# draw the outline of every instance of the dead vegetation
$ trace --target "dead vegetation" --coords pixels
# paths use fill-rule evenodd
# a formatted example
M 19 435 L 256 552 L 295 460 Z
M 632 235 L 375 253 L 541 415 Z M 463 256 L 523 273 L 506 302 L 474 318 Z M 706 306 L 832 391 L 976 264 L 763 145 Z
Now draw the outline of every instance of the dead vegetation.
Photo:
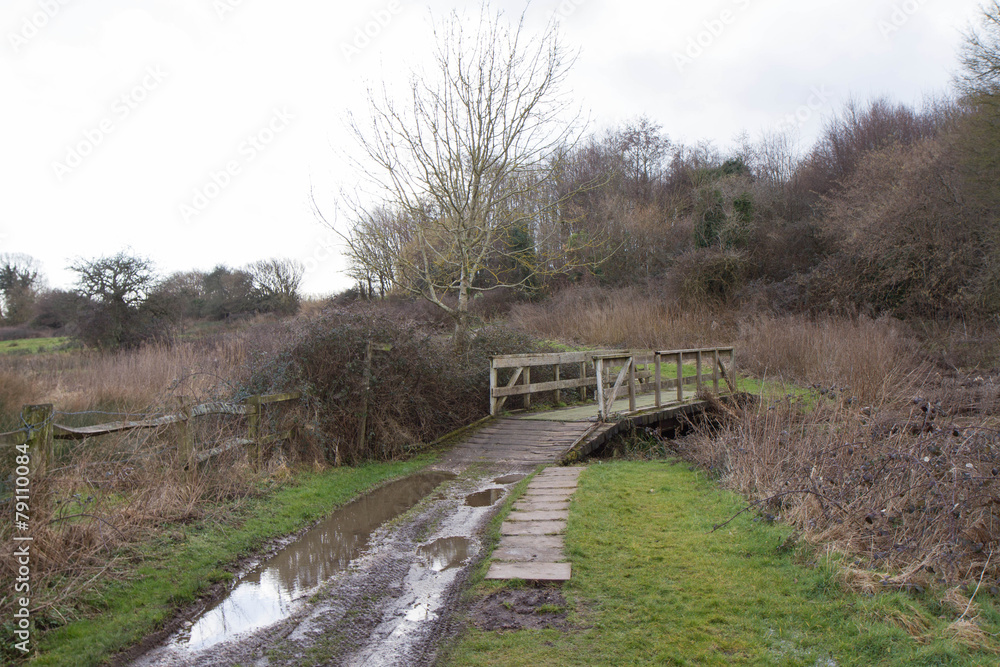
M 252 378 L 249 387 L 256 392 L 301 390 L 308 396 L 307 405 L 299 415 L 302 423 L 311 425 L 305 436 L 309 447 L 324 461 L 338 465 L 397 458 L 488 415 L 489 356 L 532 351 L 537 342 L 525 334 L 500 327 L 483 327 L 469 340 L 467 350 L 456 354 L 453 341 L 435 330 L 397 319 L 383 309 L 361 307 L 352 310 L 332 309 L 297 330 L 295 338 Z M 389 352 L 374 351 L 369 361 L 366 355 L 368 343 L 392 346 Z M 360 437 L 364 413 L 365 437 Z
M 163 525 L 181 525 L 211 517 L 225 502 L 230 509 L 262 488 L 260 482 L 282 472 L 281 458 L 262 471 L 250 466 L 245 452 L 235 449 L 188 471 L 178 459 L 177 431 L 170 426 L 74 441 L 56 441 L 54 460 L 45 474 L 32 477 L 30 503 L 32 547 L 32 618 L 40 632 L 100 609 L 99 587 L 126 575 L 142 557 L 141 544 L 157 540 L 184 541 L 183 532 L 160 533 Z M 0 357 L 0 403 L 5 431 L 19 427 L 22 405 L 49 401 L 56 406 L 55 422 L 75 426 L 173 413 L 181 395 L 194 402 L 239 399 L 247 373 L 271 355 L 270 346 L 280 340 L 278 329 L 265 325 L 259 328 L 166 346 L 157 345 L 120 353 L 76 352 Z M 0 522 L 0 584 L 7 593 L 0 597 L 0 615 L 10 619 L 14 608 L 13 522 Z M 190 422 L 195 443 L 216 443 L 245 433 L 245 426 L 232 418 L 207 417 Z M 9 486 L 13 447 L 0 449 L 3 474 L 0 484 L 0 505 L 13 516 Z
M 689 309 L 629 289 L 580 291 L 559 296 L 545 308 L 530 304 L 515 306 L 512 319 L 530 332 L 600 346 L 679 348 L 707 344 L 735 344 L 739 371 L 764 381 L 757 401 L 740 406 L 717 406 L 717 418 L 673 443 L 633 443 L 618 453 L 628 456 L 683 455 L 747 498 L 760 519 L 790 523 L 805 540 L 842 554 L 841 582 L 854 589 L 869 592 L 887 590 L 942 591 L 942 605 L 954 614 L 954 637 L 973 647 L 988 646 L 978 625 L 976 599 L 1000 594 L 1000 376 L 995 367 L 995 326 L 923 324 L 920 331 L 895 319 L 774 314 L 763 308 L 719 310 L 705 307 Z M 918 641 L 926 632 L 920 621 L 908 618 L 898 620 Z

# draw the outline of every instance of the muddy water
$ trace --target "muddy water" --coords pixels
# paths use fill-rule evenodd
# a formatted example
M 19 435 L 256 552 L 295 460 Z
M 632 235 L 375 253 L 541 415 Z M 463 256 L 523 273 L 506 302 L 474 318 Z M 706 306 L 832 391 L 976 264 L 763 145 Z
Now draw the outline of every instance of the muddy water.
M 462 566 L 472 554 L 472 548 L 471 539 L 464 537 L 448 537 L 439 539 L 418 548 L 418 558 L 431 570 L 435 572 L 441 572 Z
M 391 483 L 346 506 L 253 570 L 238 583 L 228 596 L 206 612 L 185 632 L 176 637 L 171 643 L 172 648 L 198 651 L 230 639 L 236 635 L 269 626 L 291 614 L 293 603 L 314 589 L 334 574 L 343 570 L 368 544 L 372 532 L 381 525 L 407 511 L 444 481 L 454 478 L 452 473 L 433 472 L 420 474 Z M 428 562 L 450 568 L 456 559 L 464 560 L 461 546 L 457 541 L 428 550 Z
M 526 477 L 526 475 L 518 474 L 513 474 L 497 478 L 493 480 L 493 484 L 506 485 L 513 484 L 522 480 Z
M 467 495 L 465 501 L 466 505 L 472 507 L 488 507 L 493 505 L 504 496 L 504 489 L 494 488 Z

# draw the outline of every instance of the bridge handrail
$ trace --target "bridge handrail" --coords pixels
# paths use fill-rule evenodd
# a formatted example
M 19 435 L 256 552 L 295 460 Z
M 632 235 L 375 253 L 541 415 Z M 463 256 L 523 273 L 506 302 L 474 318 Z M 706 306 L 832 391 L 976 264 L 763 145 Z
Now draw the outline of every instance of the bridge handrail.
M 594 387 L 601 419 L 606 419 L 623 385 L 627 387 L 630 400 L 630 413 L 635 411 L 635 395 L 640 382 L 647 390 L 651 379 L 654 383 L 656 407 L 663 407 L 663 389 L 677 388 L 677 401 L 684 402 L 684 386 L 694 384 L 699 392 L 703 391 L 705 382 L 704 363 L 706 355 L 712 358 L 711 377 L 715 394 L 720 395 L 720 379 L 725 379 L 730 391 L 735 392 L 735 354 L 732 346 L 659 351 L 637 350 L 597 350 L 593 351 L 496 356 L 491 361 L 490 392 L 491 415 L 498 414 L 510 396 L 522 396 L 525 408 L 530 408 L 532 395 L 551 392 L 558 404 L 561 390 L 578 389 L 585 401 L 587 389 Z M 531 369 L 546 366 L 553 367 L 553 381 L 531 383 Z M 580 363 L 579 378 L 564 379 L 560 378 L 560 366 Z M 663 376 L 662 367 L 664 358 L 676 358 L 677 376 L 668 379 Z M 695 357 L 696 375 L 689 377 L 683 377 L 684 359 Z M 513 369 L 510 379 L 503 387 L 497 382 L 500 369 Z M 614 368 L 619 368 L 612 387 L 609 375 Z M 729 370 L 722 362 L 727 355 L 729 362 Z

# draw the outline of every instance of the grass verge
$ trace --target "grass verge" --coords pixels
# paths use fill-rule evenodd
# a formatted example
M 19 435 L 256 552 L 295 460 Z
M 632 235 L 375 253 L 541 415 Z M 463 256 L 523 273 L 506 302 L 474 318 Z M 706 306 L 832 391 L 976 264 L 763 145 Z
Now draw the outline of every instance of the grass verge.
M 232 579 L 231 568 L 242 559 L 260 551 L 271 541 L 305 527 L 361 494 L 386 481 L 414 473 L 432 463 L 436 457 L 425 455 L 406 462 L 385 463 L 301 473 L 290 483 L 272 494 L 243 503 L 222 521 L 203 521 L 185 526 L 165 526 L 157 539 L 147 543 L 130 556 L 137 564 L 127 578 L 98 585 L 90 602 L 94 610 L 93 616 L 40 635 L 37 653 L 28 665 L 85 667 L 100 664 L 164 626 L 176 613 L 208 591 L 213 584 Z
M 743 507 L 743 501 L 682 464 L 625 462 L 593 465 L 583 475 L 573 503 L 566 536 L 567 554 L 573 564 L 573 579 L 563 587 L 576 631 L 526 630 L 493 633 L 470 628 L 450 654 L 449 665 L 836 665 L 968 665 L 997 664 L 997 643 L 986 634 L 1000 631 L 1000 617 L 991 601 L 977 599 L 980 632 L 965 634 L 966 626 L 954 623 L 960 614 L 933 594 L 884 593 L 871 596 L 853 593 L 839 584 L 839 566 L 802 548 L 789 547 L 790 529 L 744 515 L 718 532 L 708 532 Z M 473 594 L 481 596 L 496 590 L 496 584 L 479 584 Z
M 71 339 L 64 337 L 53 337 L 51 338 L 40 338 L 22 339 L 0 342 L 0 354 L 33 354 L 56 351 L 66 347 Z

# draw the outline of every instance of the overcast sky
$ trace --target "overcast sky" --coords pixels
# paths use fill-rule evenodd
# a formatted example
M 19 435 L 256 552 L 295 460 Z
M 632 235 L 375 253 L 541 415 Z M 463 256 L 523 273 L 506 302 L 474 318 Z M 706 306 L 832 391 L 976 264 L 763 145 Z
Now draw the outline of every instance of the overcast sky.
M 308 202 L 311 184 L 324 210 L 332 216 L 340 189 L 356 179 L 343 160 L 351 145 L 343 130 L 346 110 L 363 107 L 366 84 L 400 81 L 430 53 L 429 17 L 443 18 L 451 9 L 474 10 L 478 3 L 400 0 L 31 0 L 2 0 L 0 7 L 0 138 L 0 252 L 25 252 L 40 260 L 52 286 L 69 287 L 74 277 L 66 268 L 75 258 L 92 258 L 127 248 L 153 259 L 161 273 L 242 264 L 270 257 L 293 257 L 307 264 L 306 293 L 329 294 L 348 286 L 333 235 L 316 222 Z M 596 131 L 642 114 L 652 117 L 676 142 L 709 139 L 724 150 L 738 134 L 793 123 L 806 146 L 850 95 L 862 99 L 884 94 L 909 103 L 948 90 L 962 33 L 979 14 L 976 0 L 536 0 L 528 7 L 529 27 L 539 31 L 554 13 L 560 19 L 566 44 L 580 51 L 569 88 Z M 492 5 L 517 17 L 526 3 L 505 0 Z

